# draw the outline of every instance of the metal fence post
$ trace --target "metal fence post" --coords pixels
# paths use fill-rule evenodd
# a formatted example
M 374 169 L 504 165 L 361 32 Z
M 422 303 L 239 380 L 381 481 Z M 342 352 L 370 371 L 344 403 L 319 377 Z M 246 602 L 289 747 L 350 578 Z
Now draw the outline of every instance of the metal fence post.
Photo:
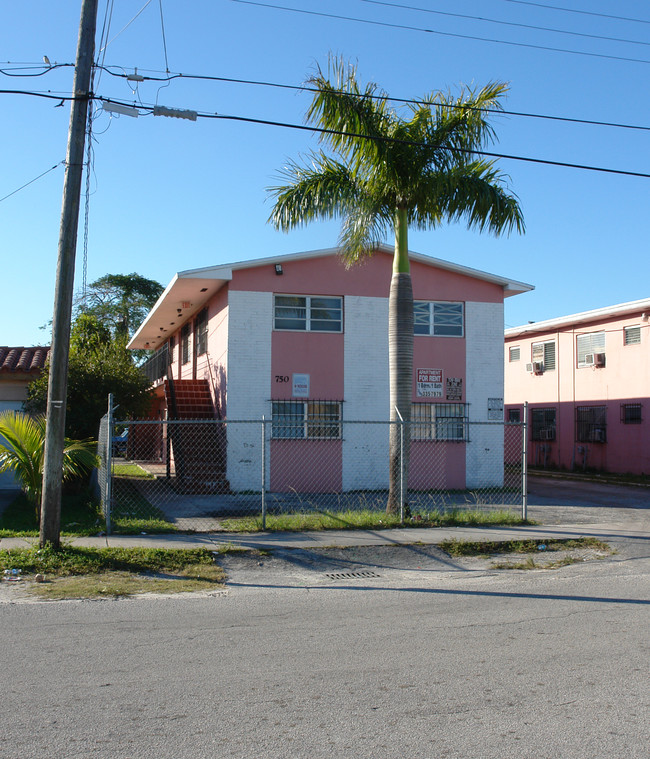
M 261 433 L 261 499 L 262 521 L 262 529 L 266 530 L 266 452 L 265 419 L 265 415 L 262 416 Z
M 527 520 L 528 503 L 527 480 L 527 441 L 528 437 L 527 433 L 528 425 L 528 401 L 524 402 L 523 415 L 522 438 L 522 519 Z
M 105 516 L 106 524 L 106 534 L 110 536 L 112 529 L 111 513 L 112 509 L 112 450 L 113 428 L 113 416 L 114 412 L 113 405 L 113 394 L 109 393 L 108 399 L 106 449 L 105 457 L 106 463 Z
M 400 470 L 399 474 L 400 478 L 400 521 L 402 525 L 404 522 L 404 502 L 405 498 L 404 485 L 404 471 L 405 467 L 404 462 L 404 420 L 396 406 L 395 409 L 396 413 L 400 421 Z

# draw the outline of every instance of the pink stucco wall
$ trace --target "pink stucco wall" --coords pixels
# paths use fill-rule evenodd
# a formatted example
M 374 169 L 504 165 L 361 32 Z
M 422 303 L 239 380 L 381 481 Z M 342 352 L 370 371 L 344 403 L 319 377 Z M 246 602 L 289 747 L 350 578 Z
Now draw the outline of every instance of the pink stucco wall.
M 340 440 L 272 440 L 270 446 L 270 489 L 274 492 L 319 493 L 342 492 L 342 444 Z
M 542 331 L 515 336 L 507 335 L 505 343 L 505 408 L 523 407 L 524 400 L 529 402 L 529 408 L 554 408 L 556 412 L 556 437 L 554 441 L 530 441 L 529 462 L 536 465 L 558 466 L 566 469 L 587 467 L 613 472 L 650 473 L 650 331 L 640 312 L 597 319 L 586 323 L 564 324 L 552 331 Z M 576 409 L 581 406 L 605 406 L 607 410 L 607 443 L 576 442 L 575 423 Z M 606 366 L 601 368 L 591 367 L 578 368 L 576 342 L 577 334 L 605 331 Z M 554 339 L 556 346 L 556 368 L 538 376 L 525 372 L 525 364 L 531 362 L 532 343 Z M 621 419 L 621 405 L 642 403 L 642 424 L 624 424 Z M 641 343 L 632 345 L 624 345 L 624 326 L 641 326 Z M 509 362 L 510 346 L 520 346 L 519 362 Z
M 245 269 L 235 269 L 229 289 L 294 294 L 351 295 L 375 297 L 388 297 L 392 272 L 392 256 L 385 253 L 377 253 L 366 261 L 349 268 L 336 256 L 316 257 L 282 263 L 283 275 L 276 275 L 273 264 Z M 501 286 L 413 261 L 411 267 L 415 299 L 458 301 L 503 302 L 503 290 Z

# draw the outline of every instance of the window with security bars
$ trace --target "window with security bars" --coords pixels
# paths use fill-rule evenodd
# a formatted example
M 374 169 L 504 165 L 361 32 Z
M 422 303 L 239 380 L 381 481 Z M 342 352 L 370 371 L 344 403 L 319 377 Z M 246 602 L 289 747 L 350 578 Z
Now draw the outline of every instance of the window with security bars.
M 272 439 L 341 439 L 342 404 L 340 401 L 326 401 L 318 400 L 298 401 L 272 401 Z
M 196 316 L 195 327 L 196 353 L 199 357 L 207 352 L 208 324 L 208 311 L 206 307 Z
M 641 329 L 639 325 L 624 327 L 624 345 L 631 345 L 640 344 L 641 340 Z
M 556 434 L 556 408 L 536 408 L 530 410 L 531 440 L 536 441 L 548 441 L 555 440 Z
M 576 408 L 576 441 L 580 442 L 603 443 L 607 442 L 607 410 L 605 406 L 584 406 Z
M 183 326 L 181 330 L 180 344 L 181 348 L 181 364 L 187 364 L 190 359 L 189 345 L 190 335 L 190 327 L 189 323 Z
M 518 408 L 510 408 L 507 412 L 507 421 L 510 423 L 521 423 L 521 410 Z
M 464 336 L 463 303 L 414 301 L 414 335 L 420 335 L 462 337 Z
M 642 405 L 639 403 L 634 403 L 632 404 L 621 404 L 621 422 L 625 424 L 642 424 Z
M 595 354 L 605 354 L 605 331 L 581 334 L 576 336 L 577 362 L 578 368 L 594 366 L 595 362 L 594 357 Z
M 274 330 L 330 332 L 342 332 L 342 297 L 306 296 L 274 295 Z
M 518 362 L 520 359 L 520 346 L 511 346 L 509 349 L 509 362 Z
M 431 440 L 468 441 L 468 430 L 467 405 L 462 403 L 455 404 L 435 403 L 413 403 L 411 415 L 411 440 Z
M 532 361 L 536 363 L 540 361 L 543 365 L 544 371 L 555 370 L 556 366 L 556 346 L 555 341 L 536 342 L 532 344 Z

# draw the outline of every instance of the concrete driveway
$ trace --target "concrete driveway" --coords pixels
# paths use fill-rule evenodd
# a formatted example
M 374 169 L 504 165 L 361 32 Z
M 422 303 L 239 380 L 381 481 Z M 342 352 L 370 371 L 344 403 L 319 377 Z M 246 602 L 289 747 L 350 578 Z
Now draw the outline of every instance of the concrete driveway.
M 528 514 L 529 518 L 544 524 L 562 524 L 646 521 L 650 519 L 650 487 L 608 484 L 604 483 L 534 475 L 529 477 L 529 499 Z

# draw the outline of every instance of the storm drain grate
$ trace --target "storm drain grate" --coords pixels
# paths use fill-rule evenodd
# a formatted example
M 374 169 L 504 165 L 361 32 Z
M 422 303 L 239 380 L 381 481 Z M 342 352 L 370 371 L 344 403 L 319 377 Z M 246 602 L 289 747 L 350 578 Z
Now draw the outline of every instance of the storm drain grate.
M 329 579 L 336 580 L 350 579 L 361 578 L 377 578 L 381 576 L 372 571 L 367 571 L 349 572 L 327 573 L 325 574 Z

